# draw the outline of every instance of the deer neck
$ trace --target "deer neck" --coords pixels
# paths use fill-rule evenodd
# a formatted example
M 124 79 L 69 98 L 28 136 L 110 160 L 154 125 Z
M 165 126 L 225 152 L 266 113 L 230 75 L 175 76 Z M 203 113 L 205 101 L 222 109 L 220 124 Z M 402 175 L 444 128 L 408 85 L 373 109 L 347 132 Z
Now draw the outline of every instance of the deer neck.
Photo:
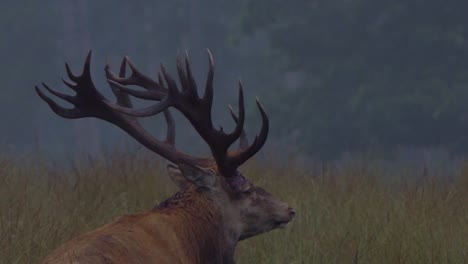
M 198 259 L 197 263 L 213 263 L 234 264 L 234 253 L 240 233 L 230 225 L 229 215 L 223 213 L 222 206 L 208 196 L 195 189 L 188 189 L 190 190 L 181 191 L 157 206 L 154 211 L 169 217 L 170 222 L 174 224 L 178 234 L 183 242 L 185 250 L 191 259 Z

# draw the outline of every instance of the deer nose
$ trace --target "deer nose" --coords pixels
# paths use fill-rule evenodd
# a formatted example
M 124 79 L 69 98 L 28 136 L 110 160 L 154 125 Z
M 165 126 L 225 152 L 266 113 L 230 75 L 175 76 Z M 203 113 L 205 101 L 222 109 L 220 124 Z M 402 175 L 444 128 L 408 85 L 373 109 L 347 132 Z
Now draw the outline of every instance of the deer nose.
M 291 218 L 294 218 L 296 213 L 296 212 L 293 208 L 289 208 L 289 213 Z

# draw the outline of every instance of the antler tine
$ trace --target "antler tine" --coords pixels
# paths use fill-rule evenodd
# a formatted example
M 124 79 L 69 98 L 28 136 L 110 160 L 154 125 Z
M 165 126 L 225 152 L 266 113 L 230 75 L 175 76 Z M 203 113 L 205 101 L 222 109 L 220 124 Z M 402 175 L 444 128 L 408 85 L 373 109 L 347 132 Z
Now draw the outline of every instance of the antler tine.
M 126 74 L 126 70 L 127 60 L 128 59 L 127 56 L 125 56 L 121 63 L 119 71 L 119 78 L 125 78 Z
M 105 69 L 108 82 L 113 82 L 113 87 L 133 96 L 141 99 L 156 100 L 160 100 L 167 95 L 167 90 L 161 85 L 150 78 L 142 74 L 135 66 L 126 55 L 123 60 L 121 66 L 128 64 L 132 72 L 131 76 L 127 78 L 121 76 L 117 77 L 111 70 L 108 64 Z M 127 87 L 124 85 L 137 85 L 142 87 L 146 90 L 134 90 Z
M 121 106 L 128 107 L 132 107 L 132 104 L 130 98 L 128 94 L 124 93 L 117 88 L 116 89 L 117 84 L 107 78 L 107 79 L 112 91 L 116 97 L 117 99 L 117 104 Z M 119 78 L 125 78 L 126 74 L 126 58 L 124 58 L 121 63 L 119 71 Z M 113 73 L 110 72 L 110 67 L 108 63 L 107 62 L 105 67 L 106 77 Z
M 49 97 L 43 93 L 39 87 L 35 85 L 35 90 L 38 95 L 42 99 L 47 103 L 54 113 L 64 118 L 73 119 L 79 118 L 82 117 L 75 109 L 68 109 L 63 107 L 59 105 Z
M 68 95 L 51 88 L 46 84 L 42 83 L 43 87 L 50 93 L 55 96 L 75 106 L 74 108 L 66 108 L 59 105 L 42 91 L 38 86 L 35 86 L 36 93 L 46 102 L 53 111 L 53 112 L 62 117 L 70 119 L 74 119 L 81 118 L 87 116 L 87 114 L 80 111 L 76 107 L 76 105 L 80 100 L 75 96 Z M 72 84 L 72 83 L 62 79 L 65 84 L 69 87 L 75 91 L 78 91 L 78 83 L 82 81 L 88 82 L 93 86 L 90 76 L 90 63 L 92 52 L 91 49 L 87 55 L 84 65 L 83 69 L 82 74 L 78 76 L 72 73 L 72 72 L 67 62 L 65 65 L 67 74 L 72 81 L 77 84 Z M 96 98 L 103 98 L 101 94 L 95 90 L 92 89 L 83 91 L 86 93 L 90 93 L 96 96 Z
M 76 84 L 74 84 L 62 78 L 62 82 L 68 87 L 73 90 L 76 91 L 77 87 L 76 89 Z
M 162 112 L 169 107 L 175 104 L 176 97 L 180 94 L 178 90 L 175 82 L 166 71 L 165 67 L 161 63 L 161 68 L 165 80 L 168 85 L 167 93 L 165 97 L 161 98 L 159 103 L 143 108 L 139 109 L 135 109 L 118 105 L 113 104 L 109 102 L 105 101 L 105 104 L 112 109 L 131 116 L 138 117 L 147 117 L 155 115 Z M 118 89 L 133 96 L 136 91 L 121 85 L 112 80 L 108 80 L 110 84 L 114 85 L 114 87 Z M 159 75 L 159 82 L 162 83 L 161 77 Z M 154 99 L 154 97 L 149 98 L 144 99 Z M 148 91 L 150 93 L 154 91 Z
M 116 105 L 109 104 L 108 106 L 125 114 L 137 117 L 146 117 L 160 113 L 166 108 L 175 104 L 182 105 L 184 104 L 178 101 L 185 100 L 183 99 L 178 89 L 176 83 L 169 74 L 163 64 L 160 65 L 161 71 L 158 72 L 158 86 L 163 87 L 163 78 L 166 81 L 168 88 L 164 88 L 164 92 L 154 90 L 140 91 L 129 88 L 125 86 L 125 83 L 119 83 L 119 79 L 113 76 L 108 67 L 106 70 L 109 74 L 108 81 L 114 85 L 114 87 L 126 93 L 142 99 L 161 101 L 157 104 L 140 109 L 127 108 Z M 193 91 L 196 91 L 196 87 L 193 86 L 195 82 L 191 73 L 189 61 L 187 55 L 185 60 L 186 64 L 187 76 L 182 67 L 180 56 L 178 56 L 177 63 L 179 76 L 181 80 L 183 91 L 187 96 L 188 99 L 193 100 L 193 98 L 199 99 Z M 135 67 L 133 72 L 139 72 Z
M 197 98 L 198 100 L 198 94 L 196 82 L 193 76 L 190 66 L 188 51 L 186 49 L 185 51 L 185 66 L 188 80 L 188 84 L 189 84 L 187 88 L 186 93 L 193 99 Z
M 157 73 L 158 77 L 158 82 L 162 87 L 163 85 L 163 78 L 161 72 L 162 71 L 158 71 Z
M 265 143 L 268 136 L 269 128 L 269 120 L 265 110 L 257 97 L 256 102 L 258 107 L 261 114 L 262 120 L 262 126 L 259 134 L 255 138 L 253 142 L 249 147 L 245 149 L 240 152 L 230 155 L 228 159 L 229 165 L 233 167 L 237 167 L 244 163 L 258 152 L 262 148 Z
M 171 114 L 169 109 L 166 109 L 164 112 L 164 116 L 167 124 L 167 128 L 166 141 L 169 145 L 175 146 L 175 123 L 173 118 Z
M 179 77 L 181 83 L 182 91 L 187 92 L 189 89 L 189 81 L 185 72 L 183 66 L 182 60 L 180 55 L 180 51 L 178 51 L 177 54 L 177 69 Z
M 77 102 L 76 101 L 74 97 L 57 91 L 49 87 L 46 83 L 42 82 L 42 84 L 47 91 L 59 98 L 63 100 L 73 104 Z
M 178 88 L 177 90 L 177 85 L 175 81 L 169 74 L 163 64 L 161 63 L 160 65 L 161 69 L 164 79 L 166 82 L 168 86 L 168 90 L 171 91 L 176 92 L 174 93 L 179 93 Z
M 90 67 L 91 62 L 92 52 L 90 49 L 86 57 L 83 69 L 82 74 L 80 77 L 86 78 L 91 77 L 90 74 L 86 74 L 89 73 L 90 73 Z
M 131 89 L 109 78 L 109 82 L 112 82 L 116 88 L 117 89 L 121 90 L 126 93 L 131 95 L 137 98 L 149 100 L 155 100 L 157 101 L 162 99 L 167 93 L 167 92 L 148 90 L 137 90 Z
M 65 67 L 67 72 L 67 74 L 70 79 L 71 80 L 75 82 L 78 82 L 76 81 L 80 78 L 79 77 L 73 74 L 70 67 L 68 63 L 65 63 Z
M 214 60 L 212 55 L 209 49 L 207 49 L 208 56 L 209 62 L 209 68 L 206 82 L 205 91 L 203 96 L 203 100 L 207 106 L 210 110 L 211 111 L 213 100 L 213 90 L 214 70 Z
M 246 149 L 249 145 L 247 137 L 244 129 L 243 129 L 239 139 L 239 149 L 241 150 Z M 231 116 L 235 122 L 237 125 L 239 121 L 239 120 L 237 115 L 235 113 L 231 105 L 229 105 L 230 112 Z
M 238 122 L 236 122 L 236 126 L 233 132 L 232 133 L 227 135 L 228 140 L 229 144 L 230 145 L 238 139 L 241 135 L 243 130 L 245 118 L 245 109 L 243 95 L 243 86 L 241 81 L 239 81 L 239 93 L 238 97 L 239 117 Z
M 161 86 L 156 82 L 149 77 L 143 74 L 138 70 L 134 64 L 129 58 L 128 56 L 124 56 L 124 61 L 127 63 L 131 70 L 131 75 L 127 78 L 121 77 L 117 77 L 113 74 L 110 74 L 110 79 L 115 82 L 124 85 L 137 85 L 145 89 L 150 90 L 156 90 L 161 92 L 159 93 L 164 93 L 165 88 Z

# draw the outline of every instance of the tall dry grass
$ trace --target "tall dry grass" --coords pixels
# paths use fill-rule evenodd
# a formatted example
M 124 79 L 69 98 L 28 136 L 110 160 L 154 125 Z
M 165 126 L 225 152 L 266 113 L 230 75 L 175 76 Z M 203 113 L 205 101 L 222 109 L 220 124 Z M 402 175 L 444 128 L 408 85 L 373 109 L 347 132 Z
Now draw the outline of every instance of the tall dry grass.
M 361 161 L 339 166 L 325 166 L 317 170 L 308 170 L 293 162 L 285 164 L 253 162 L 242 167 L 242 172 L 255 182 L 286 201 L 297 209 L 297 218 L 286 229 L 278 230 L 241 242 L 237 250 L 237 263 L 468 263 L 468 167 L 460 167 L 450 181 L 443 177 L 427 177 L 416 182 L 408 180 L 414 172 L 406 170 L 396 170 L 390 175 L 370 161 Z M 0 157 L 0 263 L 36 263 L 59 244 L 81 233 L 95 228 L 120 215 L 148 210 L 160 201 L 177 191 L 166 175 L 165 166 L 150 158 L 130 154 L 116 153 L 99 159 L 83 163 L 75 162 L 66 168 L 59 168 L 35 155 L 27 157 Z

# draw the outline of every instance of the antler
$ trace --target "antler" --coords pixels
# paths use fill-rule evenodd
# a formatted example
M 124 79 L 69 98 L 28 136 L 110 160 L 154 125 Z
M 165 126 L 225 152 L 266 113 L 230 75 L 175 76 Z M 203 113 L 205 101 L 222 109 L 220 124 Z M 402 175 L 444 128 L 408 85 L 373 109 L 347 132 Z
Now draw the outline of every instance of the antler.
M 235 115 L 231 107 L 231 114 L 236 124 L 235 130 L 230 133 L 225 133 L 222 127 L 219 129 L 214 128 L 211 111 L 213 99 L 213 90 L 214 62 L 211 52 L 208 50 L 209 69 L 204 94 L 202 97 L 198 97 L 197 86 L 191 71 L 190 64 L 187 52 L 185 54 L 185 70 L 180 55 L 177 56 L 177 68 L 182 90 L 178 89 L 176 83 L 168 73 L 163 65 L 161 65 L 162 74 L 158 73 L 159 79 L 158 86 L 154 85 L 150 87 L 143 82 L 136 81 L 137 79 L 144 80 L 150 79 L 148 77 L 144 77 L 128 59 L 128 62 L 136 78 L 131 77 L 126 79 L 116 78 L 114 74 L 109 74 L 109 81 L 115 84 L 117 88 L 126 93 L 141 99 L 160 101 L 152 106 L 140 109 L 134 109 L 117 105 L 108 104 L 109 107 L 126 114 L 137 117 L 141 117 L 150 116 L 158 113 L 171 106 L 179 110 L 189 121 L 201 136 L 208 144 L 215 160 L 219 171 L 226 176 L 230 176 L 242 164 L 259 151 L 264 144 L 267 138 L 269 125 L 268 118 L 263 107 L 257 99 L 257 105 L 260 111 L 262 118 L 262 126 L 260 134 L 256 137 L 252 145 L 248 146 L 244 130 L 243 129 L 245 114 L 242 82 L 239 82 L 239 116 Z M 240 139 L 241 150 L 231 152 L 228 151 L 229 147 L 238 139 Z M 144 91 L 131 89 L 125 86 L 128 84 L 136 85 L 147 89 Z M 162 80 L 164 77 L 167 87 L 164 86 Z
M 34 87 L 37 93 L 50 107 L 56 114 L 64 118 L 73 119 L 88 117 L 93 117 L 104 120 L 121 128 L 143 145 L 171 162 L 178 163 L 184 162 L 200 166 L 212 166 L 213 160 L 209 158 L 197 158 L 178 151 L 174 148 L 175 136 L 175 128 L 173 119 L 168 109 L 163 110 L 168 127 L 167 137 L 164 141 L 160 141 L 155 138 L 144 129 L 135 117 L 122 114 L 109 107 L 105 97 L 96 89 L 91 77 L 90 71 L 91 51 L 87 55 L 82 74 L 78 76 L 72 73 L 68 64 L 66 66 L 68 76 L 71 81 L 63 80 L 66 85 L 77 93 L 73 96 L 64 94 L 53 89 L 43 82 L 42 84 L 47 91 L 59 98 L 75 106 L 70 109 L 65 108 L 59 105 L 42 91 L 38 86 Z M 132 106 L 129 96 L 121 91 L 114 83 L 109 82 L 113 92 L 116 97 L 118 106 L 125 107 L 130 107 Z M 125 69 L 127 62 L 127 57 L 122 62 L 119 74 L 119 78 L 125 78 Z M 144 83 L 143 79 L 138 79 L 138 83 Z M 156 85 L 152 81 L 145 84 Z M 106 65 L 106 73 L 110 66 Z
M 185 70 L 179 54 L 177 58 L 177 68 L 182 90 L 177 89 L 177 84 L 167 72 L 163 65 L 161 65 L 162 74 L 158 72 L 158 82 L 142 74 L 126 56 L 122 62 L 119 75 L 113 74 L 107 64 L 105 69 L 107 79 L 117 99 L 117 104 L 109 102 L 95 87 L 91 79 L 90 70 L 91 51 L 88 55 L 82 75 L 74 76 L 66 63 L 67 74 L 73 83 L 64 80 L 65 84 L 77 93 L 75 96 L 66 95 L 50 88 L 46 84 L 42 85 L 52 94 L 74 105 L 73 109 L 67 109 L 60 106 L 47 96 L 36 86 L 36 91 L 43 100 L 47 102 L 55 113 L 65 118 L 95 117 L 116 125 L 124 130 L 142 144 L 163 157 L 175 163 L 184 162 L 206 167 L 216 165 L 219 172 L 223 175 L 228 177 L 233 176 L 237 168 L 261 149 L 267 139 L 269 122 L 264 109 L 257 98 L 257 105 L 262 117 L 262 125 L 260 133 L 249 147 L 243 127 L 245 116 L 242 82 L 239 82 L 239 117 L 234 112 L 230 106 L 231 114 L 236 124 L 234 131 L 226 134 L 221 126 L 219 130 L 213 127 L 212 115 L 214 64 L 212 55 L 208 49 L 209 68 L 204 95 L 199 97 L 195 80 L 192 74 L 187 52 L 185 56 Z M 210 147 L 214 159 L 198 158 L 188 155 L 176 150 L 174 146 L 175 130 L 172 118 L 168 110 L 169 107 L 174 107 L 184 115 Z M 168 133 L 165 141 L 160 141 L 151 136 L 139 123 L 136 117 L 145 117 L 155 115 L 164 112 L 168 126 Z M 157 104 L 141 109 L 133 109 L 128 95 L 143 99 L 157 101 Z M 240 148 L 232 153 L 228 149 L 239 138 Z M 130 77 L 125 77 L 125 70 L 127 63 L 132 71 Z M 136 85 L 145 89 L 143 90 L 130 89 L 126 85 Z

